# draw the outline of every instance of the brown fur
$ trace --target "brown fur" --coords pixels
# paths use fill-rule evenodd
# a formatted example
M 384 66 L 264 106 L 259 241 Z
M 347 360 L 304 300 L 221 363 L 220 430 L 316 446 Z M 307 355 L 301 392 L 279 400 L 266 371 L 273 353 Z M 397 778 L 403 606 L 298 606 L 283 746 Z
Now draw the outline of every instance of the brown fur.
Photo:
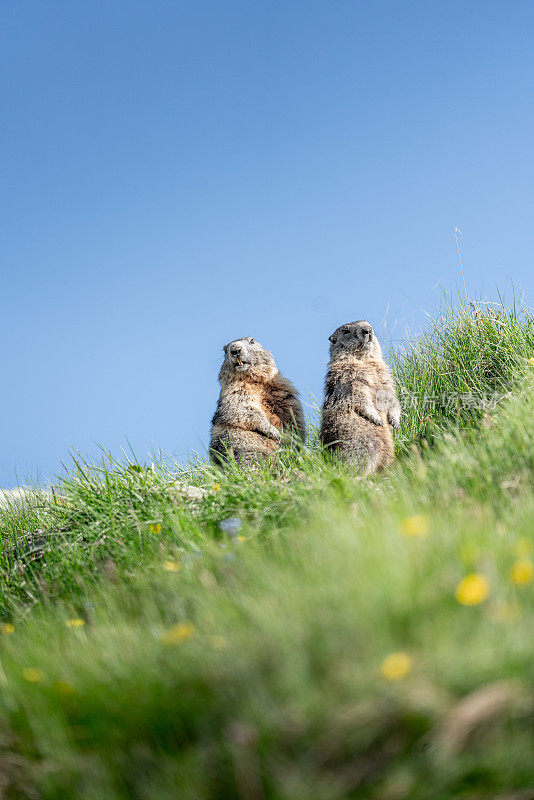
M 305 427 L 303 411 L 296 389 L 290 381 L 281 375 L 270 352 L 253 339 L 247 338 L 233 341 L 224 347 L 225 358 L 219 374 L 221 390 L 217 408 L 212 421 L 210 452 L 212 460 L 220 465 L 229 457 L 247 464 L 261 456 L 267 456 L 277 450 L 283 431 L 294 429 L 301 439 L 305 440 Z
M 391 427 L 398 427 L 400 418 L 400 406 L 388 366 L 384 361 L 379 343 L 369 323 L 362 321 L 340 326 L 331 337 L 331 356 L 325 381 L 325 397 L 322 415 L 321 437 L 323 444 L 346 461 L 355 465 L 367 475 L 386 467 L 393 461 L 394 449 Z

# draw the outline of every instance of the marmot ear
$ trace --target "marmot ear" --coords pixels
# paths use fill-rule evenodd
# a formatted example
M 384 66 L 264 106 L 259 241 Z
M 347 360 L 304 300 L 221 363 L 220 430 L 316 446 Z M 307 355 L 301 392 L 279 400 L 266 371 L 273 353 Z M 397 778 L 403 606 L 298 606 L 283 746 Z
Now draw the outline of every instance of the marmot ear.
M 333 333 L 330 337 L 329 335 L 329 341 L 333 344 L 337 341 L 336 337 Z

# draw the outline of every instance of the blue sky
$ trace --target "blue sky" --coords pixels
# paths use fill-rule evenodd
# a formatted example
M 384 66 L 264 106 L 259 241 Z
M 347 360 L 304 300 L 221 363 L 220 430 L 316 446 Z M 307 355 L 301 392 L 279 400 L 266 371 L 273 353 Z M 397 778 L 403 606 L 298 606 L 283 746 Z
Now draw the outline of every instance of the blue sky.
M 239 2 L 136 0 L 20 0 L 0 4 L 2 124 L 0 128 L 2 232 L 0 236 L 2 371 L 0 399 L 0 487 L 61 474 L 72 446 L 94 458 L 98 443 L 118 454 L 127 437 L 141 460 L 155 447 L 184 459 L 192 449 L 204 453 L 218 392 L 216 378 L 224 342 L 250 334 L 272 349 L 281 370 L 294 380 L 306 401 L 321 394 L 330 332 L 341 323 L 364 317 L 397 343 L 424 321 L 424 311 L 438 304 L 441 286 L 454 290 L 460 280 L 453 227 L 463 230 L 462 258 L 470 291 L 495 298 L 497 286 L 534 300 L 533 243 L 534 5 L 530 2 L 358 2 L 354 0 Z

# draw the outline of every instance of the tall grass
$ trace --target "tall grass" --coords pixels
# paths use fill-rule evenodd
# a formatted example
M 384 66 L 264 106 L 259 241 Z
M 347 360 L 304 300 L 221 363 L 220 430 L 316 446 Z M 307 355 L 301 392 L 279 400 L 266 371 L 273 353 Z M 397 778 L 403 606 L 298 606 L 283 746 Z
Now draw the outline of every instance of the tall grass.
M 517 382 L 524 373 L 525 364 L 534 352 L 534 317 L 523 307 L 506 308 L 503 304 L 455 301 L 451 297 L 445 296 L 441 307 L 434 316 L 429 317 L 428 330 L 416 340 L 409 342 L 392 355 L 392 364 L 397 384 L 405 409 L 397 441 L 400 452 L 405 451 L 412 443 L 432 440 L 451 424 L 460 427 L 476 425 Z

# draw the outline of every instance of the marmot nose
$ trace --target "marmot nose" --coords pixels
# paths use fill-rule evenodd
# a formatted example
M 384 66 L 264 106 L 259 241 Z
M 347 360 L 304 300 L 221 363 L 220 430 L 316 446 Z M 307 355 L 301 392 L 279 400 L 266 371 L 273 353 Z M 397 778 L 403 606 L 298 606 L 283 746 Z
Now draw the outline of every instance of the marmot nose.
M 239 355 L 241 352 L 241 348 L 235 347 L 231 349 L 231 354 L 235 356 Z

